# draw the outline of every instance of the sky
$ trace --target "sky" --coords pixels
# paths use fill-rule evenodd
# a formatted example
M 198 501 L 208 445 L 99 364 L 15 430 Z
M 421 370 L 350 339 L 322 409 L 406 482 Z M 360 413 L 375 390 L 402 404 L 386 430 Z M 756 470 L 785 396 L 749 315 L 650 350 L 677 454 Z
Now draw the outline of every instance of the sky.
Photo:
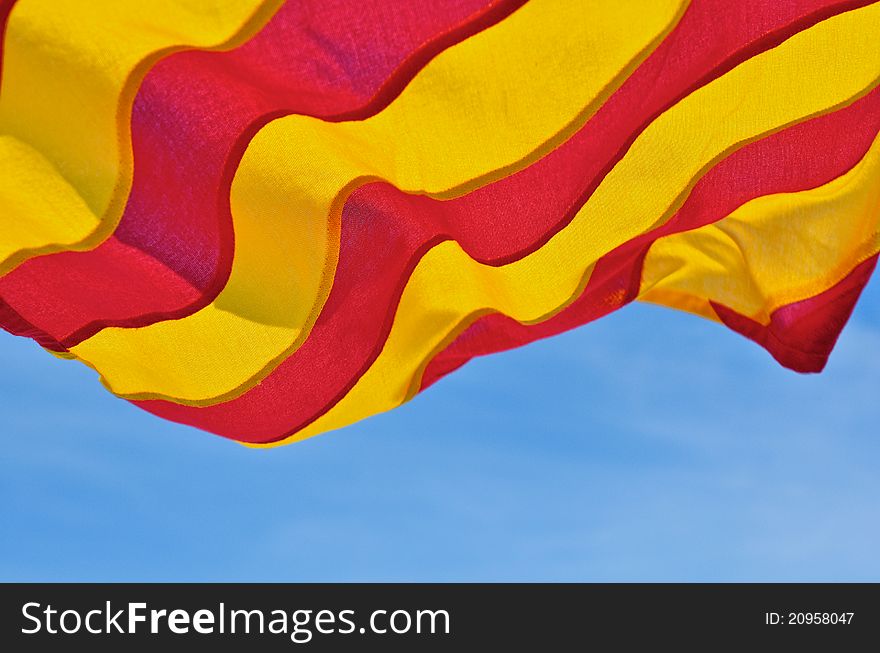
M 873 279 L 823 374 L 801 376 L 782 368 L 758 346 L 709 321 L 656 306 L 635 304 L 580 329 L 513 351 L 473 361 L 403 407 L 332 433 L 280 448 L 256 451 L 188 427 L 164 422 L 107 393 L 87 367 L 50 356 L 32 342 L 0 333 L 0 406 L 4 444 L 0 458 L 0 581 L 880 581 L 880 401 L 880 281 Z

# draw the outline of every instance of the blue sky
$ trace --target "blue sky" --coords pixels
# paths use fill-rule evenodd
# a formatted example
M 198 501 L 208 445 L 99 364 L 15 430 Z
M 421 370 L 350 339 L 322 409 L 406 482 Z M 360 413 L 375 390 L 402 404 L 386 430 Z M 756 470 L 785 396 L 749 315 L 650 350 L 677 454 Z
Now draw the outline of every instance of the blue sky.
M 90 370 L 73 362 L 56 360 L 28 341 L 0 333 L 0 408 L 2 412 L 0 579 L 35 581 L 367 581 L 535 581 L 880 580 L 880 410 L 880 283 L 874 279 L 823 375 L 800 376 L 782 369 L 756 345 L 700 318 L 639 304 L 573 332 L 508 353 L 474 361 L 404 407 L 337 432 L 279 449 L 255 451 L 186 427 L 163 422 L 106 393 Z

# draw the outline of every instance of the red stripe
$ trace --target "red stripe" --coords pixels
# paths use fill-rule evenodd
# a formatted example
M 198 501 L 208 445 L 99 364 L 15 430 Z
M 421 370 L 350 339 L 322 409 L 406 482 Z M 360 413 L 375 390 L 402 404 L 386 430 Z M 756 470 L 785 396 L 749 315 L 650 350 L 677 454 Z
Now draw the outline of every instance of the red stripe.
M 17 0 L 0 0 L 0 89 L 2 89 L 2 74 L 3 52 L 3 47 L 5 36 L 6 27 L 8 22 L 9 15 L 14 5 Z
M 31 338 L 43 347 L 53 351 L 65 351 L 65 349 L 56 341 L 28 322 L 12 309 L 0 297 L 0 328 L 13 335 Z
M 717 165 L 700 180 L 681 209 L 664 225 L 619 247 L 599 261 L 581 297 L 555 317 L 539 325 L 524 326 L 500 314 L 480 318 L 430 362 L 423 375 L 422 390 L 473 357 L 519 346 L 585 324 L 635 299 L 638 293 L 644 256 L 653 241 L 662 236 L 696 228 L 717 221 L 751 199 L 768 194 L 804 190 L 822 185 L 845 173 L 864 156 L 880 128 L 880 88 L 849 107 L 795 126 L 744 147 Z M 815 350 L 823 360 L 816 368 L 818 358 L 808 365 L 793 356 L 783 356 L 781 348 L 771 346 L 769 338 L 758 337 L 755 328 L 742 326 L 743 322 L 732 317 L 733 311 L 720 307 L 731 320 L 727 325 L 766 347 L 782 364 L 796 371 L 818 371 L 824 364 L 849 313 L 841 320 L 830 316 L 842 314 L 839 309 L 829 310 L 827 326 L 816 332 L 826 347 Z M 798 329 L 793 320 L 777 321 L 772 332 L 781 333 L 786 329 Z M 790 336 L 791 342 L 807 340 L 808 330 L 796 337 Z M 823 300 L 814 298 L 806 303 L 814 308 Z M 818 327 L 817 321 L 802 326 Z M 800 314 L 787 312 L 788 317 Z
M 532 167 L 463 197 L 445 202 L 404 194 L 386 184 L 373 184 L 354 191 L 343 209 L 340 259 L 330 296 L 307 341 L 257 386 L 235 399 L 212 407 L 194 408 L 161 401 L 136 402 L 151 412 L 234 438 L 249 441 L 272 441 L 297 430 L 333 406 L 374 361 L 386 339 L 404 283 L 424 251 L 453 234 L 473 257 L 495 265 L 542 243 L 544 234 L 570 220 L 614 159 L 649 119 L 686 92 L 731 65 L 782 39 L 781 10 L 775 1 L 746 7 L 720 1 L 695 3 L 675 31 L 580 132 Z M 693 194 L 706 200 L 706 207 L 688 218 L 678 217 L 674 225 L 721 218 L 725 213 L 709 216 L 704 211 L 740 201 L 751 190 L 752 196 L 792 186 L 802 188 L 835 178 L 862 158 L 880 124 L 880 91 L 846 109 L 814 120 L 744 148 L 755 153 L 731 157 L 712 192 Z M 472 355 L 499 350 L 575 326 L 612 310 L 637 291 L 636 265 L 649 241 L 641 239 L 619 265 L 613 255 L 599 267 L 587 299 L 577 304 L 581 313 L 564 312 L 575 319 L 557 319 L 532 327 L 521 327 L 500 315 L 480 321 L 433 363 L 427 379 L 455 367 Z M 801 171 L 800 158 L 826 146 L 839 155 L 820 159 L 810 171 Z M 767 178 L 768 161 L 780 161 L 774 168 L 782 177 Z M 786 13 L 784 18 L 802 27 L 806 19 Z M 739 11 L 748 11 L 749 20 L 734 20 Z M 733 35 L 733 25 L 741 26 L 743 33 Z
M 778 308 L 771 315 L 770 324 L 764 325 L 738 313 L 723 305 L 712 302 L 712 307 L 725 325 L 761 345 L 781 364 L 796 371 L 806 373 L 822 371 L 841 332 L 849 318 L 862 291 L 868 282 L 877 263 L 878 256 L 874 255 L 857 266 L 842 280 L 828 290 L 813 297 Z
M 363 0 L 357 3 L 310 0 L 286 3 L 261 31 L 241 47 L 225 53 L 194 51 L 176 53 L 157 63 L 142 82 L 132 110 L 133 186 L 118 229 L 106 243 L 89 252 L 68 252 L 31 259 L 0 280 L 0 295 L 17 314 L 69 348 L 106 326 L 142 326 L 158 320 L 185 316 L 209 304 L 226 284 L 233 254 L 233 236 L 228 194 L 234 172 L 252 136 L 270 120 L 295 112 L 334 120 L 361 119 L 382 110 L 429 60 L 442 50 L 500 20 L 522 4 L 524 0 L 449 0 L 412 3 L 407 0 Z

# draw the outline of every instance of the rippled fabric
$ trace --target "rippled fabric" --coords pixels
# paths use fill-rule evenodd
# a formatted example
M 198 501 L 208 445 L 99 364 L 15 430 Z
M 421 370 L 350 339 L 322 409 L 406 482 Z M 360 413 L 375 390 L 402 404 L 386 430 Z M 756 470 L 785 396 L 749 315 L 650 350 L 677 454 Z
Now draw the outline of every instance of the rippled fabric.
M 211 305 L 189 316 L 137 329 L 107 328 L 69 351 L 99 369 L 107 386 L 127 397 L 169 397 L 190 402 L 213 402 L 249 388 L 305 341 L 331 286 L 338 252 L 338 214 L 352 188 L 381 178 L 408 192 L 450 197 L 526 164 L 536 151 L 595 106 L 618 77 L 677 17 L 682 0 L 655 0 L 644 5 L 605 0 L 584 6 L 552 0 L 534 0 L 500 23 L 442 52 L 422 69 L 388 108 L 365 120 L 331 123 L 298 114 L 273 121 L 256 134 L 245 152 L 230 190 L 237 249 L 226 285 Z M 566 65 L 570 55 L 584 61 L 573 70 Z M 506 130 L 489 127 L 505 120 L 516 128 Z M 528 78 L 526 72 L 537 69 L 549 74 Z
M 639 299 L 693 312 L 726 325 L 762 345 L 782 364 L 801 372 L 820 371 L 875 264 L 878 250 L 880 91 L 880 4 L 854 0 L 718 0 L 564 3 L 553 0 L 413 3 L 372 1 L 263 4 L 222 41 L 182 40 L 148 62 L 118 75 L 116 127 L 132 145 L 133 166 L 115 151 L 79 152 L 77 175 L 65 175 L 53 146 L 0 139 L 0 166 L 17 169 L 0 184 L 0 244 L 13 253 L 0 284 L 0 321 L 6 329 L 94 367 L 109 389 L 153 413 L 251 444 L 274 444 L 307 437 L 395 407 L 472 358 L 570 329 Z M 111 178 L 125 198 L 125 211 L 92 206 Z M 84 46 L 78 64 L 102 84 L 106 67 Z M 10 31 L 26 5 L 39 25 L 41 0 L 19 0 L 10 16 Z M 55 48 L 51 28 L 30 40 L 75 59 L 75 48 Z M 20 104 L 42 83 L 35 74 L 32 90 L 18 82 Z M 0 107 L 8 93 L 4 60 Z
M 187 315 L 209 304 L 226 284 L 234 252 L 229 193 L 233 175 L 249 142 L 264 124 L 283 114 L 302 113 L 334 120 L 372 115 L 389 102 L 421 65 L 438 51 L 510 13 L 521 1 L 461 0 L 423 3 L 417 8 L 408 0 L 372 0 L 368 3 L 307 0 L 283 5 L 261 30 L 240 47 L 224 52 L 183 51 L 167 57 L 150 69 L 139 88 L 132 108 L 131 133 L 134 164 L 131 193 L 114 235 L 92 250 L 31 259 L 0 280 L 0 292 L 21 316 L 51 336 L 55 349 L 69 348 L 107 326 L 142 326 L 159 320 Z M 367 59 L 370 66 L 353 65 Z
M 256 31 L 277 3 L 258 0 L 156 0 L 149 2 L 126 0 L 28 0 L 15 4 L 7 20 L 3 50 L 2 94 L 0 98 L 0 164 L 5 172 L 0 179 L 0 195 L 4 203 L 4 227 L 0 242 L 0 273 L 32 255 L 63 249 L 91 247 L 112 231 L 130 185 L 129 118 L 131 99 L 146 69 L 162 55 L 186 47 L 229 48 Z

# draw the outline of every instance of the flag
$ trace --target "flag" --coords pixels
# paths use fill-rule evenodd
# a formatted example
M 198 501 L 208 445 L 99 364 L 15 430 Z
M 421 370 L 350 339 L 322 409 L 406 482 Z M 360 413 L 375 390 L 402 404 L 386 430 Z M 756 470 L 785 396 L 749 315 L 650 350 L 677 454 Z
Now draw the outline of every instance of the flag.
M 638 300 L 700 314 L 753 340 L 783 365 L 799 372 L 820 372 L 876 263 L 880 242 L 880 3 L 857 0 L 592 0 L 586 3 L 551 0 L 156 0 L 18 0 L 4 3 L 0 99 L 0 326 L 97 370 L 106 388 L 151 413 L 249 444 L 266 446 L 303 439 L 394 408 L 470 360 L 572 329 Z

